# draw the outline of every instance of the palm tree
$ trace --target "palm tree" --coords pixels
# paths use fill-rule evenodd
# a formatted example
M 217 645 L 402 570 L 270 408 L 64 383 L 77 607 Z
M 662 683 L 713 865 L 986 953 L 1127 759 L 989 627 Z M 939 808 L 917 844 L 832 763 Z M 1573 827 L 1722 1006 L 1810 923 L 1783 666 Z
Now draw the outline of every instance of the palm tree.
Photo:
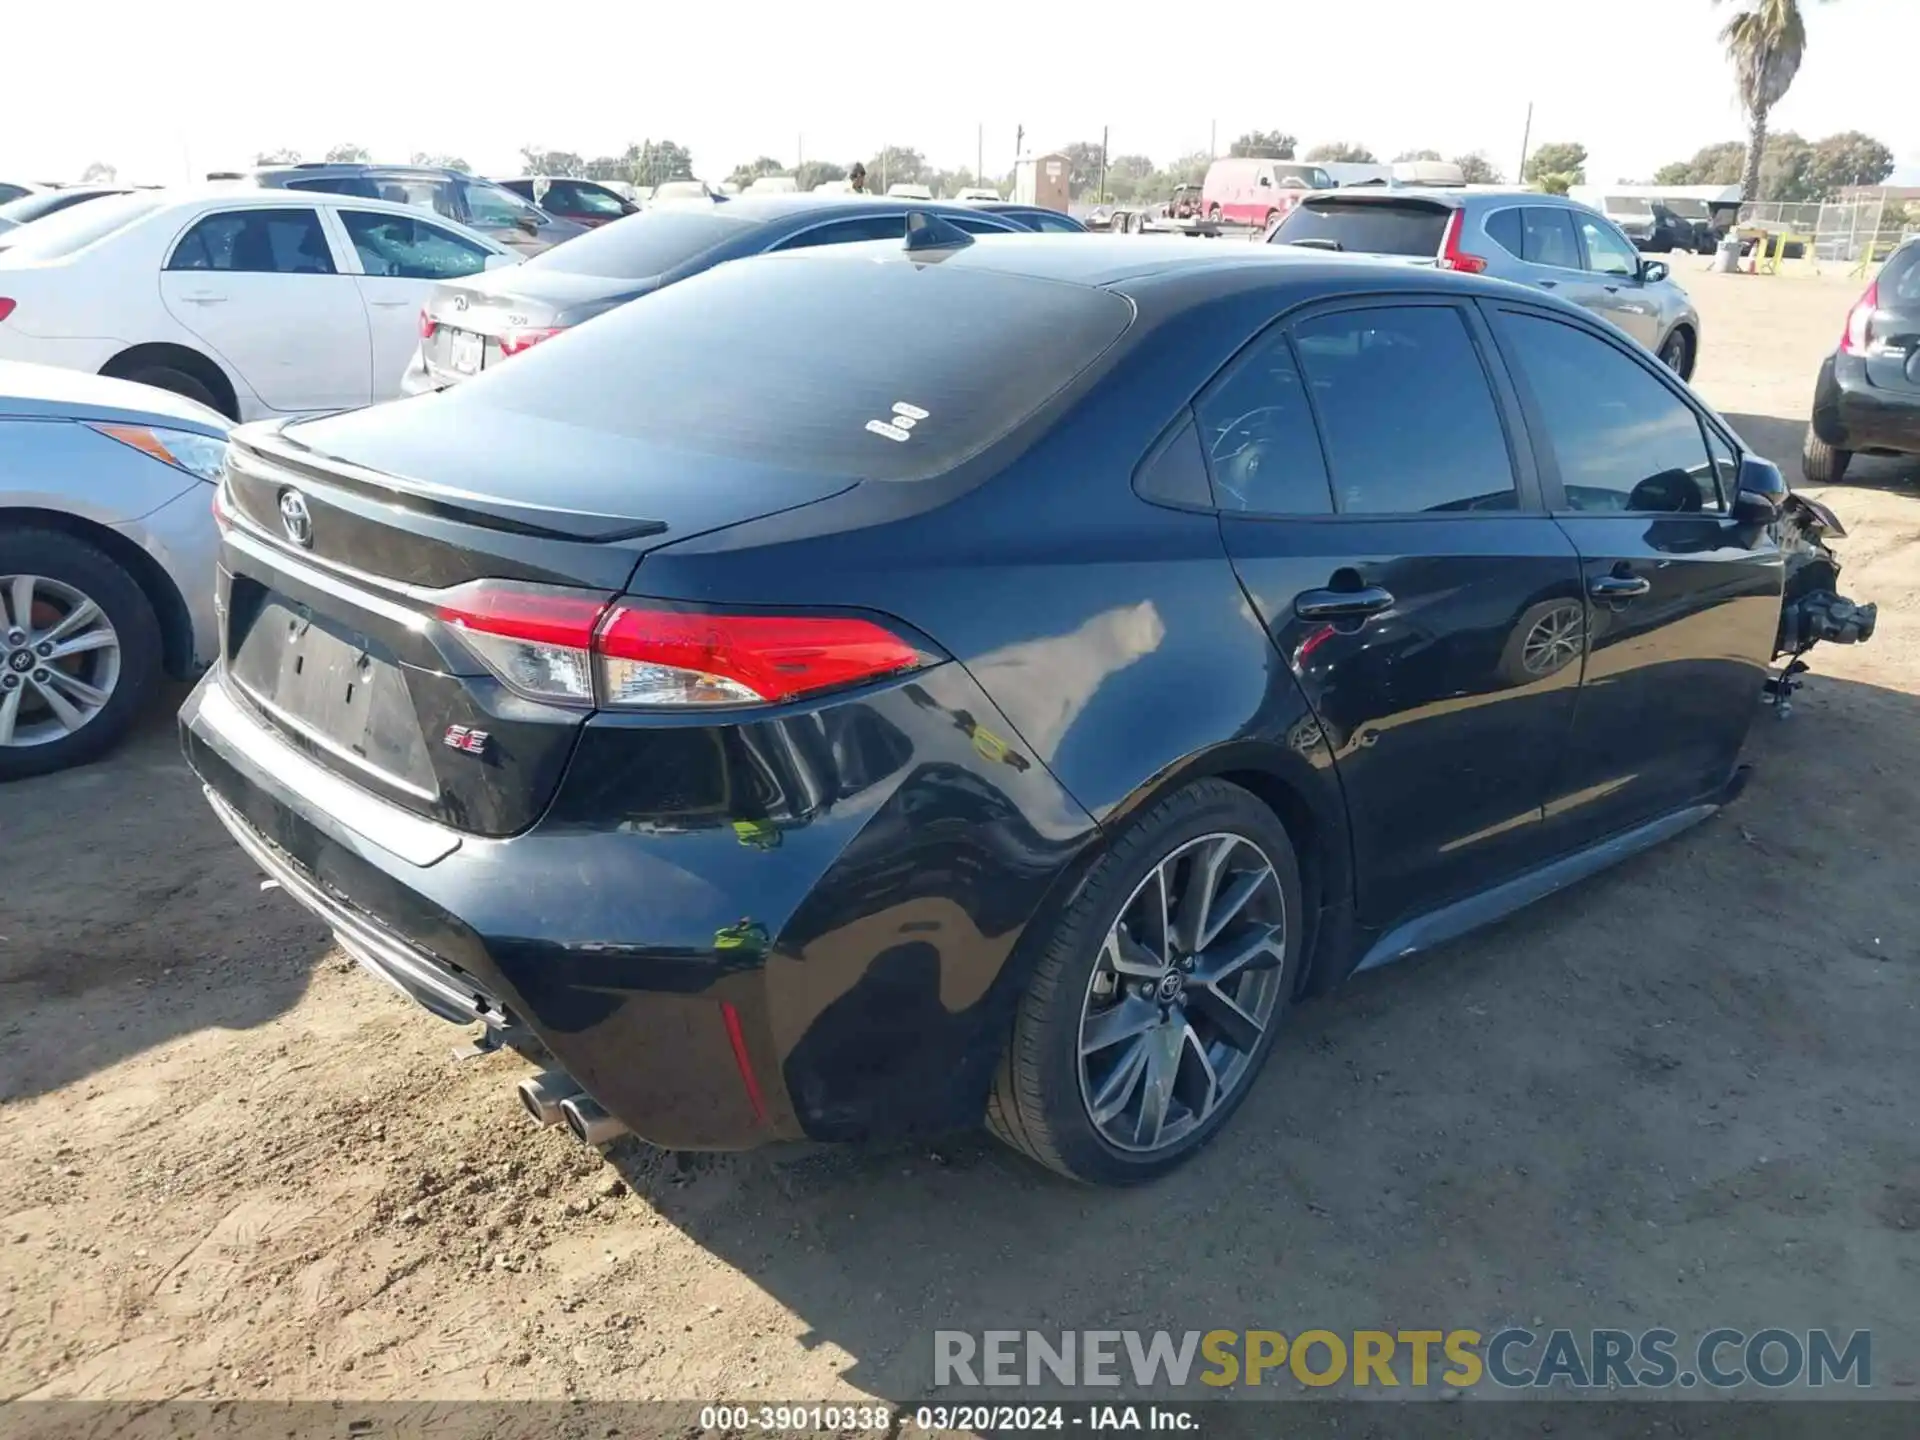
M 1735 68 L 1740 101 L 1749 119 L 1750 135 L 1743 184 L 1743 198 L 1751 202 L 1760 199 L 1760 171 L 1765 148 L 1769 113 L 1784 98 L 1800 68 L 1807 43 L 1799 0 L 1732 0 L 1739 7 L 1720 33 Z

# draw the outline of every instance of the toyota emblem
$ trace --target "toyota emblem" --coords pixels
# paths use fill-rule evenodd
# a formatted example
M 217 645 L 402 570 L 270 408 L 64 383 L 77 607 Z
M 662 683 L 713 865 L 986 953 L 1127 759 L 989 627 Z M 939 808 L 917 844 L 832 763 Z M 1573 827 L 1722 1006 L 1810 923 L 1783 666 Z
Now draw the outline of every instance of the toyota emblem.
M 468 298 L 463 294 L 456 292 L 453 298 L 453 305 L 456 310 L 465 311 L 468 307 Z
M 305 497 L 297 490 L 289 488 L 280 493 L 278 505 L 285 531 L 290 541 L 304 548 L 312 547 L 312 520 Z

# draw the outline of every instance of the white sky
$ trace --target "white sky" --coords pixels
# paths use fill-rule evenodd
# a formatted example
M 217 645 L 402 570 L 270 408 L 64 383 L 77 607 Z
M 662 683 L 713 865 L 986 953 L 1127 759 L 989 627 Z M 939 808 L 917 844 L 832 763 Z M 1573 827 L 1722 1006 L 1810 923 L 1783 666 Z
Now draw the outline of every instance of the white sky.
M 716 179 L 759 153 L 850 161 L 888 142 L 915 146 L 939 167 L 972 166 L 980 126 L 990 174 L 1010 168 L 1017 122 L 1041 149 L 1110 132 L 1111 153 L 1145 152 L 1161 162 L 1253 128 L 1284 128 L 1303 142 L 1354 139 L 1386 159 L 1403 149 L 1484 150 L 1512 176 L 1528 101 L 1535 102 L 1533 139 L 1584 141 L 1594 182 L 1646 177 L 1660 164 L 1744 132 L 1716 32 L 1728 12 L 1703 0 L 1614 0 L 1578 7 L 1530 0 L 1215 0 L 1152 11 L 1114 2 L 981 0 L 962 6 L 847 0 L 832 4 L 660 4 L 653 0 L 469 0 L 469 4 L 289 5 L 270 1 L 0 0 L 0 179 L 73 179 L 93 159 L 115 164 L 123 179 L 166 183 L 249 162 L 257 151 L 290 145 L 315 160 L 333 143 L 358 142 L 380 159 L 405 160 L 414 150 L 460 154 L 485 173 L 516 173 L 523 143 L 597 154 L 649 136 L 688 144 L 698 173 Z M 1920 52 L 1920 5 L 1911 0 L 1806 1 L 1809 58 L 1774 123 L 1811 137 L 1857 127 L 1893 147 L 1905 182 L 1920 183 L 1920 114 L 1912 86 L 1887 79 Z

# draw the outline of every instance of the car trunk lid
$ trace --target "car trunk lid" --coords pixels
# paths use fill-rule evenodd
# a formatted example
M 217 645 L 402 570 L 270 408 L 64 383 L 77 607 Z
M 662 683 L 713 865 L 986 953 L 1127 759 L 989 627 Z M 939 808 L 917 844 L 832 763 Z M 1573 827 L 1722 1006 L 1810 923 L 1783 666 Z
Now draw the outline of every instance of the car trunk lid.
M 854 483 L 842 477 L 793 474 L 762 463 L 701 457 L 509 411 L 455 405 L 456 393 L 294 425 L 242 428 L 219 496 L 224 524 L 221 600 L 223 687 L 309 759 L 407 810 L 474 834 L 507 836 L 533 823 L 555 790 L 588 708 L 550 703 L 518 691 L 485 664 L 456 616 L 478 594 L 501 591 L 571 602 L 607 601 L 626 587 L 641 556 L 656 546 L 825 499 Z

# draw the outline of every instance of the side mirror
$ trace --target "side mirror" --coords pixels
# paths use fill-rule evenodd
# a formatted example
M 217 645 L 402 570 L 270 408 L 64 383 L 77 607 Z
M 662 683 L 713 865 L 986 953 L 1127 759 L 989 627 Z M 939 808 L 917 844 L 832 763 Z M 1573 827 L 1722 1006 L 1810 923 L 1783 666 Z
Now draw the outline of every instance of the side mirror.
M 517 219 L 517 225 L 530 235 L 537 234 L 541 224 L 539 217 L 532 215 L 519 215 Z
M 1786 481 L 1780 469 L 1769 461 L 1753 455 L 1744 455 L 1740 462 L 1737 488 L 1731 504 L 1731 518 L 1737 525 L 1761 527 L 1772 524 L 1777 518 L 1789 493 Z
M 1640 267 L 1640 279 L 1647 284 L 1659 283 L 1669 278 L 1671 272 L 1668 263 L 1654 260 L 1643 260 Z

